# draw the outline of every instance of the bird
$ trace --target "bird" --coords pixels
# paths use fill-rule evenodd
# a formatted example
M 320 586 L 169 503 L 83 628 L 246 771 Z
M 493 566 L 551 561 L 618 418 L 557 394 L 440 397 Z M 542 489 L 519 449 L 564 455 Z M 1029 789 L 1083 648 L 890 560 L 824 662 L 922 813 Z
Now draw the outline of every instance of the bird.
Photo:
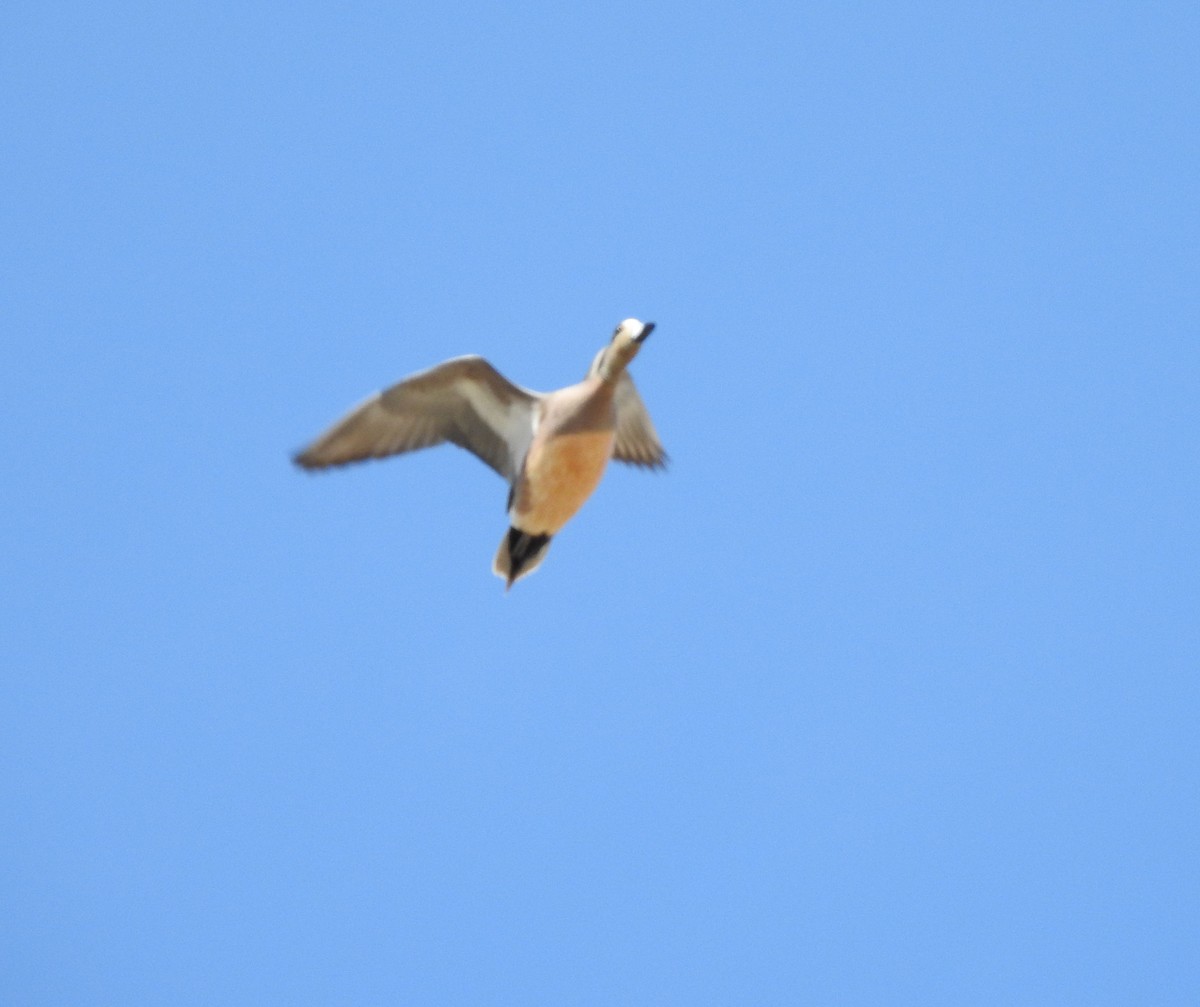
M 545 394 L 514 385 L 481 355 L 459 356 L 408 377 L 365 400 L 292 458 L 304 470 L 318 470 L 450 443 L 469 451 L 508 481 L 508 526 L 493 561 L 493 572 L 505 581 L 505 591 L 541 565 L 550 543 L 598 487 L 610 459 L 650 470 L 665 468 L 669 459 L 627 368 L 656 326 L 630 317 L 618 325 L 609 341 L 596 355 L 583 381 Z

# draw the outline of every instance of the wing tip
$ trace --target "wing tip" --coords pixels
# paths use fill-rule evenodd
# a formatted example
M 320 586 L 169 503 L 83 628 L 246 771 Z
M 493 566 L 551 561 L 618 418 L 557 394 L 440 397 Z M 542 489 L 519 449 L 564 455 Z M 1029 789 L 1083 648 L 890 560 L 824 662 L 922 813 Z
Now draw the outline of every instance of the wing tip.
M 291 454 L 290 459 L 295 466 L 307 472 L 313 473 L 335 468 L 347 466 L 356 462 L 367 460 L 366 458 L 341 458 L 333 459 L 321 456 L 319 452 L 310 447 Z
M 648 471 L 659 472 L 666 471 L 669 467 L 671 460 L 669 455 L 665 451 L 653 456 L 614 456 L 615 460 L 627 465 Z

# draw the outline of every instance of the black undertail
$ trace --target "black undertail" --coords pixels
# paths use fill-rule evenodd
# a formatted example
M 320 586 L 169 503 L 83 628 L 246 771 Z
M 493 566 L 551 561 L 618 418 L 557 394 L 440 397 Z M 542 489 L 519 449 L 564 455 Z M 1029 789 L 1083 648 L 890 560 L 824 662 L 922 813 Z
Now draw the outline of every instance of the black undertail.
M 551 536 L 547 534 L 534 535 L 520 530 L 514 527 L 510 527 L 507 538 L 507 545 L 510 561 L 510 583 L 516 579 L 524 568 L 542 552 L 551 540 Z

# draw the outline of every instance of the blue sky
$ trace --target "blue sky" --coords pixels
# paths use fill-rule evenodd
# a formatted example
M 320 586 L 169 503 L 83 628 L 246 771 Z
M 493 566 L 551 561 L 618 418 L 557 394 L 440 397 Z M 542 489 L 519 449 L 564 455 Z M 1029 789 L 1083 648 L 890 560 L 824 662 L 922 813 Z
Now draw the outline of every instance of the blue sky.
M 1181 4 L 547 4 L 18 3 L 0 13 L 2 455 L 0 751 L 0 1000 L 9 1004 L 1195 1004 L 1200 999 L 1198 462 L 1200 327 L 1196 6 Z M 293 470 L 287 456 L 369 391 L 454 354 L 481 352 L 518 383 L 545 390 L 576 381 L 617 321 L 632 314 L 659 323 L 633 371 L 674 463 L 665 476 L 615 468 L 535 573 L 506 596 L 489 563 L 505 526 L 503 483 L 452 447 L 315 478 Z

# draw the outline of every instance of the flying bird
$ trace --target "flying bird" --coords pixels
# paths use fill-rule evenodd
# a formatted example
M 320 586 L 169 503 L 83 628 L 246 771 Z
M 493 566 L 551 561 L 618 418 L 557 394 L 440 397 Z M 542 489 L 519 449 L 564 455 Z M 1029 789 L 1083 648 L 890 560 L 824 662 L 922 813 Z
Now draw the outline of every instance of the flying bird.
M 411 376 L 368 398 L 293 458 L 300 467 L 313 470 L 418 450 L 448 442 L 470 451 L 509 482 L 507 529 L 495 557 L 492 570 L 506 582 L 506 589 L 541 565 L 552 537 L 559 532 L 597 488 L 610 458 L 649 469 L 664 468 L 668 458 L 627 368 L 655 326 L 630 317 L 619 324 L 609 343 L 598 352 L 583 382 L 544 394 L 514 385 L 479 355 L 460 356 Z

